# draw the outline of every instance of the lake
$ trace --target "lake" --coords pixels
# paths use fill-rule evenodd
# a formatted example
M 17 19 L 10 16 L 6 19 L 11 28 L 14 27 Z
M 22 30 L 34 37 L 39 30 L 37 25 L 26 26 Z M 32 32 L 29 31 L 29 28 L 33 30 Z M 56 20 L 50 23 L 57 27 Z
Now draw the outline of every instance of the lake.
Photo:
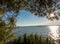
M 16 27 L 13 32 L 16 36 L 19 36 L 25 34 L 25 33 L 30 34 L 36 34 L 46 36 L 48 35 L 49 29 L 47 26 L 26 26 L 24 27 Z
M 25 34 L 26 32 L 27 35 L 32 34 L 36 34 L 41 35 L 45 37 L 49 36 L 54 39 L 60 39 L 60 26 L 27 26 L 23 27 L 17 27 L 13 30 L 13 34 L 18 37 L 19 36 L 21 36 Z
M 16 36 L 18 36 L 22 35 L 26 33 L 27 34 L 36 34 L 46 36 L 48 35 L 49 30 L 47 26 L 26 26 L 24 27 L 16 27 L 13 32 Z

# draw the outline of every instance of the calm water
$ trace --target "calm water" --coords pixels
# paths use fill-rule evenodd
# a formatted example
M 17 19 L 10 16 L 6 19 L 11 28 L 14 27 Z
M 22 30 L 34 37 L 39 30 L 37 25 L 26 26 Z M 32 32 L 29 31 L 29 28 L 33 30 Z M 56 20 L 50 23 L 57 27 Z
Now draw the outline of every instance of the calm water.
M 13 32 L 15 34 L 13 35 L 20 36 L 26 33 L 27 34 L 36 34 L 44 36 L 48 36 L 55 37 L 55 38 L 59 36 L 60 36 L 60 26 L 29 26 L 25 27 L 16 27 Z
M 28 27 L 18 27 L 15 29 L 13 30 L 15 31 L 13 31 L 16 36 L 19 36 L 25 34 L 25 33 L 30 34 L 36 34 L 44 36 L 48 36 L 49 30 L 50 29 L 46 26 L 30 26 Z
M 13 31 L 16 36 L 19 36 L 25 34 L 25 33 L 30 34 L 37 34 L 45 36 L 49 35 L 48 34 L 49 30 L 47 26 L 31 26 L 27 27 L 18 27 Z
M 21 36 L 25 34 L 25 33 L 29 35 L 30 34 L 36 34 L 41 35 L 45 37 L 49 36 L 50 37 L 55 40 L 55 43 L 58 44 L 58 41 L 56 40 L 60 40 L 60 26 L 29 26 L 25 27 L 16 27 L 13 31 L 14 35 L 17 36 Z

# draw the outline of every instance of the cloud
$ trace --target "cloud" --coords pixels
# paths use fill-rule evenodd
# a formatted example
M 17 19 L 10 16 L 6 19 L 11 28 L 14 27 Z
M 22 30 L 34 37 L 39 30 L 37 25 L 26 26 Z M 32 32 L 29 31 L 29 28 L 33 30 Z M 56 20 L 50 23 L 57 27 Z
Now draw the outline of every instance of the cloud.
M 59 26 L 60 25 L 60 21 L 49 21 L 51 22 L 46 22 L 45 26 L 46 25 L 54 25 L 52 26 L 58 25 Z

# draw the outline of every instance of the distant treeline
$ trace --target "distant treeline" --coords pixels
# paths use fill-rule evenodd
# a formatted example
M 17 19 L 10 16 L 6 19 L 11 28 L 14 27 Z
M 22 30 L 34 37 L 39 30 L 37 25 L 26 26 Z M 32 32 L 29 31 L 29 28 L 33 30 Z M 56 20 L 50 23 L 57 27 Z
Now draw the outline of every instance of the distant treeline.
M 24 34 L 24 35 L 14 39 L 6 43 L 9 44 L 55 44 L 53 39 L 49 37 L 46 37 L 40 36 L 36 34 L 29 34 L 31 35 Z

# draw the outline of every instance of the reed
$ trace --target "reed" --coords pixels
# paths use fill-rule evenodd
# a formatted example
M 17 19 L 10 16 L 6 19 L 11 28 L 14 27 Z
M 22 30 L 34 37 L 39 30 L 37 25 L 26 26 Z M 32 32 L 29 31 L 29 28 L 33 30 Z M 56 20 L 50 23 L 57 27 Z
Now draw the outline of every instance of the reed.
M 22 36 L 17 37 L 19 38 L 12 39 L 14 40 L 7 43 L 8 44 L 55 44 L 53 39 L 52 39 L 49 37 L 44 37 L 40 35 L 35 34 L 31 34 L 29 35 L 25 34 Z

